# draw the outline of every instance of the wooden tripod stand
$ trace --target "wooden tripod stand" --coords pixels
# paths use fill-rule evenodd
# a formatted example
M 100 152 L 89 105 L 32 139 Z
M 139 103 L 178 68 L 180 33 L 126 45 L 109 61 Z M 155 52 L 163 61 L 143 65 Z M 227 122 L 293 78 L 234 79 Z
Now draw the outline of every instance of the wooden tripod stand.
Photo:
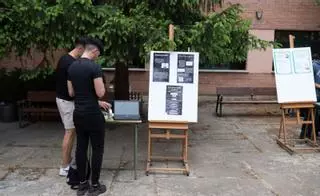
M 187 175 L 189 175 L 188 156 L 187 158 L 188 150 L 188 122 L 182 122 L 160 121 L 149 121 L 148 134 L 148 157 L 146 171 L 146 175 L 149 175 L 149 172 L 155 171 L 170 172 L 182 172 Z M 152 139 L 166 139 L 168 140 L 173 139 L 177 139 L 182 141 L 182 149 L 181 156 L 174 157 L 162 156 L 154 156 L 152 152 L 152 144 L 153 146 Z M 161 160 L 182 161 L 184 168 L 156 168 L 152 167 L 152 161 L 156 160 Z M 165 130 L 165 133 L 157 133 L 153 132 L 157 129 Z M 172 131 L 177 131 L 181 134 L 173 134 Z
M 279 135 L 277 141 L 277 143 L 291 154 L 299 152 L 310 152 L 319 151 L 320 149 L 317 144 L 316 141 L 316 130 L 314 122 L 315 121 L 315 117 L 314 108 L 315 108 L 314 103 L 283 103 L 285 104 L 281 104 L 281 109 L 282 115 L 280 124 Z M 289 125 L 290 124 L 297 124 L 301 125 L 305 124 L 305 134 L 303 139 L 289 139 L 288 136 L 287 125 Z M 296 119 L 290 119 L 287 116 L 286 112 L 288 109 L 292 109 L 297 111 L 296 114 Z M 300 111 L 300 109 L 304 109 L 308 110 L 307 115 L 307 119 L 305 120 L 301 120 Z M 306 137 L 307 127 L 309 126 L 313 127 L 312 128 L 312 140 Z M 296 145 L 299 144 L 301 145 Z

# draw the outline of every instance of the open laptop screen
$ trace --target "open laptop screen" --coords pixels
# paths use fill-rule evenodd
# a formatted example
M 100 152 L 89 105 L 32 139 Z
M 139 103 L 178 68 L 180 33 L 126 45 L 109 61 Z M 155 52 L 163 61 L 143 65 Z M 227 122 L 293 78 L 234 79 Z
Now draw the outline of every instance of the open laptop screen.
M 139 101 L 114 101 L 114 114 L 117 115 L 139 115 Z

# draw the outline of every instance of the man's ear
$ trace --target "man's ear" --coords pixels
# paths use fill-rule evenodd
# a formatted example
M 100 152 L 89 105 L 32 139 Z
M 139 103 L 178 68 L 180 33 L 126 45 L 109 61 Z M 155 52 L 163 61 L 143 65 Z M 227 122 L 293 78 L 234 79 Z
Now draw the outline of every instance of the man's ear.
M 95 48 L 94 53 L 96 53 L 98 57 L 100 55 L 100 51 L 97 49 L 96 50 Z

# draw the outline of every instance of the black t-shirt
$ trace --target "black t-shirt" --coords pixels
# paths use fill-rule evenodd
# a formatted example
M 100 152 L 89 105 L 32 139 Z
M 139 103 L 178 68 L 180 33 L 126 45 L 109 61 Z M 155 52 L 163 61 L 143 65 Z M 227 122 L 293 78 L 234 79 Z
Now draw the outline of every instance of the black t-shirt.
M 68 100 L 68 101 L 73 100 L 73 98 L 69 96 L 67 85 L 68 74 L 68 70 L 70 66 L 76 59 L 71 56 L 72 55 L 67 54 L 63 56 L 59 59 L 59 60 L 56 71 L 56 96 L 61 99 Z
M 93 80 L 103 75 L 101 67 L 93 61 L 89 59 L 85 58 L 80 58 L 73 63 L 70 67 L 68 71 L 69 80 L 71 81 L 73 86 L 75 97 L 75 113 L 80 114 L 86 115 L 97 114 L 102 114 L 98 103 L 98 98 L 95 91 L 94 84 Z

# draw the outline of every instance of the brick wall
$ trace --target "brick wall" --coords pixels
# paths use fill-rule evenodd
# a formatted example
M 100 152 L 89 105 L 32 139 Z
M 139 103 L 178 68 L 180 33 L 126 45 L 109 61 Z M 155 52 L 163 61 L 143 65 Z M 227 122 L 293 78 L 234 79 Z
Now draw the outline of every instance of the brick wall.
M 240 3 L 244 6 L 245 10 L 245 17 L 252 19 L 252 29 L 270 29 L 293 30 L 320 30 L 320 6 L 316 6 L 314 0 L 225 0 L 225 4 L 232 3 Z M 263 20 L 256 20 L 256 11 L 261 10 L 263 11 Z
M 216 87 L 244 87 L 242 86 L 251 87 L 274 87 L 275 85 L 274 74 L 270 73 L 229 73 L 207 72 L 200 72 L 199 77 L 199 94 L 204 95 L 216 94 Z M 142 92 L 146 94 L 148 92 L 149 84 L 148 82 L 149 78 L 149 71 L 136 71 L 130 72 L 129 79 L 132 90 Z M 107 82 L 109 82 L 113 77 L 113 71 L 104 71 Z
M 29 55 L 30 56 L 16 57 L 13 53 L 8 55 L 7 57 L 0 60 L 0 68 L 33 68 L 37 66 L 41 61 L 43 58 L 43 54 L 36 51 L 37 50 L 32 50 Z M 50 65 L 56 66 L 61 55 L 65 54 L 66 51 L 64 50 L 58 50 L 54 52 L 51 54 L 50 52 L 47 56 L 48 62 L 49 60 Z
M 275 86 L 273 73 L 236 73 L 206 72 L 200 72 L 199 77 L 199 94 L 215 94 L 217 85 L 218 86 L 230 87 L 235 86 L 250 86 L 267 87 L 271 87 Z M 130 84 L 133 90 L 142 92 L 147 94 L 149 86 L 148 80 L 149 80 L 149 71 L 130 71 L 129 80 L 130 80 Z M 19 67 L 21 66 L 20 62 L 15 59 L 13 56 L 12 59 L 6 59 L 0 62 L 0 67 Z M 113 78 L 114 72 L 112 71 L 105 71 L 104 73 L 108 82 Z M 41 55 L 34 55 L 33 60 L 29 62 L 34 62 L 36 63 L 40 61 L 42 57 Z M 60 50 L 56 55 L 54 59 L 56 62 L 62 54 Z M 56 63 L 52 64 L 56 66 Z

